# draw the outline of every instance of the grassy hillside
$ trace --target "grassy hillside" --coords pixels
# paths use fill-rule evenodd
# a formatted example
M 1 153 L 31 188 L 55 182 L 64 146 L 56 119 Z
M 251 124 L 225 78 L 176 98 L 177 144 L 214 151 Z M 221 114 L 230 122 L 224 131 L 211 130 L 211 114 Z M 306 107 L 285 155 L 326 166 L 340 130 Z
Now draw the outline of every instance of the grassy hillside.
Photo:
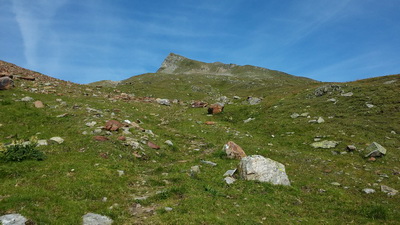
M 44 83 L 18 80 L 15 89 L 0 92 L 0 142 L 6 144 L 16 140 L 27 140 L 33 136 L 44 140 L 58 135 L 64 139 L 64 143 L 36 147 L 48 157 L 42 161 L 28 160 L 20 162 L 9 162 L 2 158 L 0 164 L 0 214 L 19 213 L 39 224 L 80 224 L 84 214 L 91 212 L 109 216 L 118 224 L 350 224 L 400 224 L 399 194 L 391 197 L 380 191 L 380 184 L 399 190 L 400 168 L 399 139 L 400 129 L 400 104 L 398 96 L 400 88 L 400 75 L 396 75 L 340 84 L 341 90 L 317 97 L 314 91 L 325 83 L 293 79 L 250 78 L 246 76 L 232 76 L 189 74 L 164 74 L 158 73 L 134 77 L 117 88 L 97 88 L 78 85 L 51 85 L 51 93 Z M 227 141 L 233 141 L 240 145 L 248 155 L 259 154 L 284 164 L 292 186 L 286 187 L 238 179 L 234 184 L 228 185 L 223 180 L 225 171 L 236 167 L 240 161 L 225 158 L 221 148 Z M 139 97 L 150 96 L 188 101 L 194 100 L 214 101 L 224 94 L 232 103 L 226 105 L 223 113 L 209 117 L 205 108 L 192 108 L 185 103 L 168 106 L 146 101 Z M 132 128 L 129 133 L 121 131 L 93 133 L 97 127 L 102 127 L 109 119 L 141 121 L 140 126 L 149 131 L 145 132 Z M 387 149 L 387 155 L 373 162 L 363 157 L 366 147 L 375 140 Z M 315 138 L 341 142 L 335 149 L 314 149 L 311 145 Z M 121 134 L 140 143 L 140 149 L 134 149 L 118 139 Z M 32 102 L 19 101 L 26 95 L 43 102 L 46 108 L 35 108 Z M 247 96 L 264 97 L 259 105 L 250 105 L 243 103 Z M 130 100 L 117 100 L 122 91 L 137 97 Z M 190 168 L 199 164 L 201 173 L 190 177 Z M 100 142 L 92 139 L 97 135 L 107 136 L 110 141 Z M 344 148 L 352 143 L 358 150 L 349 154 Z M 290 118 L 293 113 L 308 113 L 310 117 Z M 160 146 L 159 151 L 148 147 L 147 140 Z M 325 122 L 320 124 L 308 122 L 323 116 Z M 367 194 L 361 191 L 365 188 L 373 188 L 377 193 Z M 202 163 L 201 159 L 218 163 L 215 167 Z M 85 124 L 93 121 L 98 122 L 92 128 Z M 350 98 L 341 95 L 349 92 L 354 93 Z M 205 125 L 205 121 L 214 121 L 215 125 Z M 165 144 L 165 140 L 172 140 L 173 146 Z M 249 118 L 255 119 L 247 123 L 242 122 Z M 233 99 L 234 94 L 242 99 Z M 371 109 L 366 104 L 375 105 Z

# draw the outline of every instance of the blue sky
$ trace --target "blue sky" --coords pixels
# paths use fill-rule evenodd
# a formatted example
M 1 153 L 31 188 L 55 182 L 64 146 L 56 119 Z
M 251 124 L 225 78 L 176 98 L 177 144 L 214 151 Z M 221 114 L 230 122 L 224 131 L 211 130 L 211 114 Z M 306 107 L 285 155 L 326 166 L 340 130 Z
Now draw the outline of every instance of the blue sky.
M 0 0 L 0 59 L 58 78 L 79 83 L 87 83 L 105 79 L 120 80 L 139 74 L 156 71 L 166 56 L 173 52 L 198 61 L 232 63 L 243 65 L 248 64 L 277 70 L 322 81 L 349 81 L 371 77 L 400 73 L 400 0 L 392 0 L 229 0 L 99 0 Z

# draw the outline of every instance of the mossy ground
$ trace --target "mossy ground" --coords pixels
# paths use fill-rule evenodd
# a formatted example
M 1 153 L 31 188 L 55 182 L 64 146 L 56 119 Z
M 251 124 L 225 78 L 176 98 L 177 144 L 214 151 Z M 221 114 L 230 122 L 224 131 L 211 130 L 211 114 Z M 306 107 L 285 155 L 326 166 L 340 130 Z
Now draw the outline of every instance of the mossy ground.
M 57 135 L 65 139 L 65 143 L 37 147 L 48 156 L 45 161 L 0 162 L 0 215 L 8 213 L 19 213 L 39 224 L 80 224 L 84 214 L 92 212 L 109 216 L 118 224 L 295 224 L 299 223 L 310 224 L 400 224 L 399 194 L 390 198 L 373 183 L 383 184 L 399 190 L 400 152 L 399 145 L 400 123 L 400 109 L 398 96 L 400 81 L 389 85 L 382 84 L 387 80 L 399 79 L 398 75 L 363 81 L 341 84 L 346 91 L 353 91 L 354 97 L 342 97 L 339 93 L 318 97 L 311 97 L 316 83 L 273 89 L 234 88 L 240 83 L 211 85 L 230 98 L 236 95 L 243 97 L 249 94 L 265 97 L 260 105 L 251 106 L 242 104 L 243 98 L 227 105 L 223 113 L 209 117 L 206 109 L 178 105 L 162 106 L 154 103 L 111 101 L 102 96 L 114 92 L 107 88 L 89 91 L 82 87 L 72 87 L 75 94 L 65 95 L 29 93 L 18 87 L 12 90 L 0 92 L 0 142 L 7 143 L 14 139 L 28 140 L 32 135 L 45 140 Z M 239 161 L 223 158 L 222 147 L 227 141 L 233 141 L 240 145 L 248 155 L 259 154 L 284 164 L 292 186 L 288 187 L 238 180 L 233 185 L 227 185 L 222 178 L 225 171 L 236 167 Z M 161 150 L 155 150 L 143 145 L 146 160 L 134 157 L 132 148 L 117 140 L 122 131 L 114 132 L 108 142 L 95 142 L 91 133 L 94 128 L 86 127 L 85 122 L 96 121 L 101 127 L 108 119 L 142 121 L 142 127 L 153 131 L 156 136 L 148 136 L 149 140 L 161 146 Z M 145 86 L 121 87 L 126 93 L 134 93 L 138 96 L 151 94 L 155 97 L 177 98 L 187 101 L 215 98 L 201 92 L 197 95 L 186 87 L 188 83 L 179 81 L 170 93 L 162 92 L 164 83 L 159 83 L 159 89 L 149 89 Z M 362 150 L 373 141 L 378 142 L 388 150 L 388 154 L 373 163 L 364 158 Z M 315 136 L 323 136 L 323 139 L 341 141 L 335 149 L 315 149 L 310 146 Z M 29 96 L 46 104 L 46 109 L 36 109 L 31 102 L 16 101 L 25 96 Z M 356 145 L 361 152 L 341 154 L 350 143 Z M 154 215 L 146 212 L 134 213 L 136 204 L 156 211 Z M 190 166 L 201 165 L 201 172 L 195 177 L 190 176 Z M 301 117 L 293 119 L 289 116 L 295 112 L 299 113 L 308 112 L 312 118 Z M 309 119 L 320 116 L 325 119 L 325 123 L 319 124 L 308 123 Z M 362 188 L 373 188 L 378 192 L 368 195 L 362 192 Z M 217 163 L 216 168 L 200 163 L 203 159 Z M 100 116 L 87 110 L 88 107 L 103 111 Z M 139 139 L 145 134 L 132 130 L 132 136 Z M 193 76 L 191 81 L 202 87 L 198 82 L 207 82 L 204 78 L 197 80 Z M 163 144 L 166 139 L 174 143 L 173 147 Z M 204 121 L 215 121 L 216 125 L 205 125 Z M 256 119 L 248 123 L 242 122 L 249 117 Z M 336 98 L 338 103 L 328 102 L 328 98 Z M 365 107 L 366 102 L 374 104 L 374 108 Z M 122 176 L 118 176 L 118 169 L 126 173 Z M 339 182 L 342 186 L 333 186 L 331 182 Z M 144 201 L 135 197 L 149 196 Z M 66 118 L 56 116 L 68 112 Z M 166 211 L 164 207 L 172 207 L 173 211 Z M 67 104 L 59 104 L 59 97 Z M 89 135 L 81 135 L 84 130 Z M 332 154 L 332 150 L 340 153 Z

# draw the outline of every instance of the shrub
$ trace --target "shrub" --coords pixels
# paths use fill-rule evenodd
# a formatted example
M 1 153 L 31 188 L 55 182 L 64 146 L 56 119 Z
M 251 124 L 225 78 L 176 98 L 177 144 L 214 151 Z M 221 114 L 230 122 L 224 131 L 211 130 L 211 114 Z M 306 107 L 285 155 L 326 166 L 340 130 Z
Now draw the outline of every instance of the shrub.
M 4 158 L 7 161 L 20 161 L 32 159 L 40 161 L 45 159 L 46 157 L 43 152 L 42 152 L 37 149 L 36 148 L 36 144 L 14 144 L 16 145 L 6 146 L 6 150 L 3 152 Z

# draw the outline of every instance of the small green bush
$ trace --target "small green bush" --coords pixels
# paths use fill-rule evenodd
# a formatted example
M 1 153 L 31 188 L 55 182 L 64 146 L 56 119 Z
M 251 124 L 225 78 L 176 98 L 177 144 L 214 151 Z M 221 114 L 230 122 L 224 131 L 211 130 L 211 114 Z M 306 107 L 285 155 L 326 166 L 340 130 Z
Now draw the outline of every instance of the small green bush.
M 36 144 L 29 144 L 25 145 L 21 144 L 14 144 L 16 145 L 7 146 L 5 151 L 3 152 L 4 158 L 7 161 L 20 161 L 32 159 L 40 161 L 44 160 L 46 157 L 44 153 L 36 149 Z

